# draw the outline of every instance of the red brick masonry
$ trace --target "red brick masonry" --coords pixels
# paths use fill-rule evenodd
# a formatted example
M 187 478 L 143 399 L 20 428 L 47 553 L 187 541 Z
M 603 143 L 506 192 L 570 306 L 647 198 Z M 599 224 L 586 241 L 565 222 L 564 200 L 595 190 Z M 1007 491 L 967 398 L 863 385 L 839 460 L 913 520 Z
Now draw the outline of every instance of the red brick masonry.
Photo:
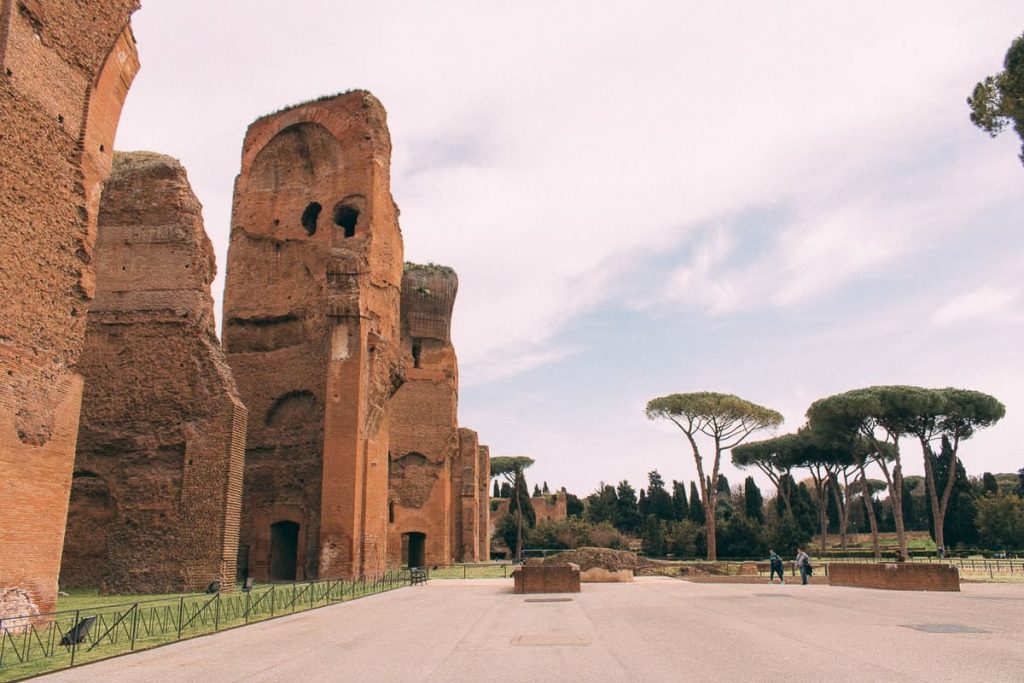
M 958 568 L 949 565 L 939 564 L 907 564 L 903 563 L 855 564 L 829 563 L 830 585 L 900 590 L 960 591 Z
M 578 565 L 568 563 L 561 565 L 544 566 L 540 565 L 524 565 L 512 572 L 512 576 L 514 580 L 514 593 L 520 594 L 529 593 L 557 593 L 580 592 L 580 569 Z

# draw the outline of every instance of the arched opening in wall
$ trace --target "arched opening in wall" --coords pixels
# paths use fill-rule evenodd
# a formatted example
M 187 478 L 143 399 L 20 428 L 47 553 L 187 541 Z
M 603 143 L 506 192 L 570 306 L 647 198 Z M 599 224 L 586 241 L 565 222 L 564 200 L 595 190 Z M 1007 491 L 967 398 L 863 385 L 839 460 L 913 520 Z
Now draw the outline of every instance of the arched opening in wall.
M 309 390 L 296 390 L 287 393 L 277 398 L 269 410 L 264 420 L 265 424 L 270 427 L 278 427 L 299 428 L 312 422 L 317 419 L 317 402 L 315 396 Z
M 412 353 L 414 364 L 414 368 L 421 368 L 422 339 L 414 338 L 412 342 Z
M 269 576 L 270 580 L 289 581 L 294 581 L 296 577 L 299 524 L 291 521 L 280 521 L 270 525 L 270 565 Z
M 361 215 L 364 211 L 366 207 L 366 199 L 361 195 L 350 195 L 345 197 L 334 206 L 332 213 L 332 217 L 334 224 L 344 236 L 346 238 L 355 236 Z
M 359 209 L 353 206 L 343 204 L 337 207 L 334 214 L 334 220 L 335 224 L 344 231 L 344 237 L 351 237 L 355 235 L 356 227 L 360 213 Z
M 426 534 L 419 532 L 410 532 L 402 535 L 402 561 L 405 566 L 411 567 L 422 567 L 426 565 L 425 544 Z
M 319 215 L 322 209 L 321 205 L 317 202 L 310 202 L 301 215 L 301 223 L 307 234 L 310 236 L 314 235 L 317 229 L 317 223 Z

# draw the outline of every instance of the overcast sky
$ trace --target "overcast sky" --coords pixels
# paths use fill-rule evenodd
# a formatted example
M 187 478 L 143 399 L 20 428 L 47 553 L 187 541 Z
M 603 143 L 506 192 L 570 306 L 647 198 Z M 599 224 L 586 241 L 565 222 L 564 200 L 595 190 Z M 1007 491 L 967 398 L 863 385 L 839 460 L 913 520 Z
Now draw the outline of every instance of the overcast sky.
M 393 145 L 392 190 L 400 209 L 406 260 L 452 265 L 461 279 L 452 333 L 461 365 L 460 424 L 477 430 L 493 455 L 528 454 L 537 460 L 527 478 L 585 496 L 602 481 L 643 485 L 655 467 L 667 481 L 695 477 L 693 459 L 677 428 L 645 419 L 644 403 L 663 394 L 706 390 L 732 393 L 780 411 L 787 420 L 778 433 L 796 430 L 813 399 L 874 383 L 966 387 L 992 393 L 1007 405 L 1007 418 L 961 447 L 969 474 L 1024 468 L 1024 173 L 1012 131 L 993 140 L 970 124 L 965 99 L 979 79 L 998 71 L 1011 40 L 1024 30 L 1024 4 L 1017 0 L 977 2 L 514 2 L 407 2 L 146 0 L 133 19 L 142 65 L 124 108 L 116 147 L 164 152 L 182 160 L 201 203 L 222 275 L 226 261 L 232 189 L 245 129 L 253 119 L 292 103 L 354 88 L 371 90 L 387 108 Z M 922 472 L 919 447 L 906 443 L 906 469 Z M 224 280 L 213 285 L 219 311 Z M 725 466 L 733 485 L 744 476 Z

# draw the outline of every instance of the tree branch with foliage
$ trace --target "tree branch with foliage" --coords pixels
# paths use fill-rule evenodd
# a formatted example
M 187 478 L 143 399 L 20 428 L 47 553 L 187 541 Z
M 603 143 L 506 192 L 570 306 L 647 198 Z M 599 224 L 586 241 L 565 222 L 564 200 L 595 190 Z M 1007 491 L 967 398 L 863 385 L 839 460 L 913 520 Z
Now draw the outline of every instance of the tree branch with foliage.
M 509 507 L 509 515 L 515 515 L 517 522 L 516 546 L 513 550 L 513 558 L 522 559 L 523 522 L 525 517 L 528 526 L 532 527 L 535 522 L 535 515 L 530 499 L 524 474 L 524 470 L 534 464 L 534 459 L 527 456 L 497 456 L 490 458 L 491 476 L 496 477 L 501 476 L 510 484 L 511 492 Z
M 701 490 L 701 502 L 704 510 L 708 559 L 714 561 L 717 557 L 715 538 L 715 512 L 718 494 L 717 489 L 722 452 L 738 445 L 756 431 L 782 424 L 783 416 L 778 412 L 732 395 L 713 392 L 696 392 L 683 394 L 673 394 L 653 399 L 646 405 L 645 414 L 651 420 L 664 419 L 673 423 L 682 431 L 690 445 L 696 466 Z M 697 438 L 703 435 L 712 440 L 714 453 L 710 476 L 706 475 Z
M 970 108 L 970 118 L 973 124 L 994 138 L 1010 124 L 1024 143 L 1024 33 L 1013 41 L 1004 58 L 1004 71 L 986 78 L 977 84 L 967 102 Z M 1019 158 L 1024 164 L 1024 144 Z

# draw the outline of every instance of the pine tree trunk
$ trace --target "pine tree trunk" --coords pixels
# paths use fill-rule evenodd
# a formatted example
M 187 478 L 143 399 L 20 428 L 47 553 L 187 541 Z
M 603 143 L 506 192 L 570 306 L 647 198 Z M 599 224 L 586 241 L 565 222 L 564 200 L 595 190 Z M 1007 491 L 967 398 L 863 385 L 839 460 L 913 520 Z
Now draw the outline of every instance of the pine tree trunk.
M 924 457 L 926 482 L 926 488 L 932 513 L 934 537 L 936 546 L 940 548 L 944 547 L 943 529 L 944 525 L 944 511 L 940 509 L 933 464 L 933 454 L 927 440 L 921 439 L 922 448 Z M 955 476 L 955 471 L 949 473 Z
M 864 467 L 861 464 L 860 469 L 862 488 L 862 493 L 871 532 L 872 544 L 874 556 L 877 561 L 881 558 L 879 535 L 877 519 L 875 513 L 872 496 Z

